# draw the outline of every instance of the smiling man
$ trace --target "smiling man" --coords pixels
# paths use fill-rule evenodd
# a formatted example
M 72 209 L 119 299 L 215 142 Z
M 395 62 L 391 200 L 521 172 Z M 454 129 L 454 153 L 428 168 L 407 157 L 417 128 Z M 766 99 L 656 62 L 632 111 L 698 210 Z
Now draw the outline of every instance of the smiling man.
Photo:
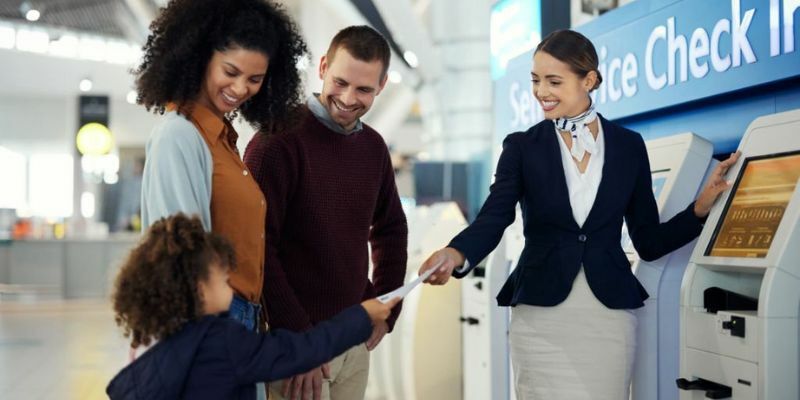
M 368 111 L 386 83 L 390 56 L 389 44 L 379 33 L 367 26 L 353 26 L 340 31 L 333 39 L 326 54 L 322 57 L 319 72 L 323 85 L 321 93 L 310 96 L 294 129 L 287 132 L 257 134 L 248 145 L 244 159 L 268 200 L 269 210 L 266 221 L 266 262 L 264 278 L 264 298 L 269 316 L 270 329 L 283 328 L 302 332 L 350 306 L 400 287 L 404 280 L 407 257 L 407 224 L 400 203 L 388 150 L 381 136 L 359 119 Z M 328 363 L 307 373 L 270 385 L 270 398 L 354 400 L 364 398 L 369 370 L 369 353 L 392 328 L 401 309 L 398 305 L 386 323 L 374 326 L 372 335 L 365 345 L 355 347 Z M 369 280 L 369 245 L 371 249 L 373 272 Z

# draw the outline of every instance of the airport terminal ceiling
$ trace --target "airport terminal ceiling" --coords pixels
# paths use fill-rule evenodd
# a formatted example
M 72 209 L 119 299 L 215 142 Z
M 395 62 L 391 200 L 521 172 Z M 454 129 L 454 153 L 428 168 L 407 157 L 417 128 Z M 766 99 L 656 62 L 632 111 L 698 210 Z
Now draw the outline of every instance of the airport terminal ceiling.
M 136 49 L 146 40 L 149 26 L 159 7 L 166 5 L 167 0 L 0 0 L 0 32 L 19 30 L 47 32 L 51 45 L 62 38 L 95 38 L 120 44 Z M 0 76 L 0 87 L 4 88 L 0 101 L 5 101 L 12 110 L 19 101 L 74 101 L 81 93 L 78 89 L 78 82 L 89 77 L 94 83 L 91 93 L 106 94 L 120 106 L 115 109 L 139 115 L 126 104 L 132 96 L 133 82 L 129 72 L 134 63 L 116 64 L 101 62 L 89 62 L 77 57 L 60 57 L 33 51 L 20 51 L 13 49 L 15 40 L 12 35 L 10 47 L 0 44 L 5 73 Z M 379 16 L 384 16 L 392 34 L 403 33 L 401 27 L 414 25 L 405 20 L 398 20 L 398 11 L 386 18 L 386 5 L 365 1 L 337 0 L 275 0 L 285 7 L 301 28 L 311 51 L 312 63 L 309 67 L 306 88 L 309 92 L 317 90 L 316 65 L 331 36 L 343 26 L 373 23 L 361 8 L 368 2 Z M 402 81 L 388 86 L 366 121 L 389 136 L 397 131 L 400 136 L 408 136 L 404 124 L 417 97 L 415 90 L 419 88 L 419 70 L 428 68 L 435 63 L 420 55 L 420 62 L 426 64 L 415 70 L 404 63 L 404 56 L 395 52 L 392 63 L 395 75 L 402 75 Z M 403 5 L 408 8 L 403 16 L 417 18 L 426 1 L 416 1 Z M 421 41 L 407 36 L 403 40 L 421 48 Z M 27 13 L 33 10 L 37 10 L 36 21 L 29 21 Z M 9 40 L 7 35 L 0 35 L 0 41 Z M 403 7 L 391 5 L 392 10 Z

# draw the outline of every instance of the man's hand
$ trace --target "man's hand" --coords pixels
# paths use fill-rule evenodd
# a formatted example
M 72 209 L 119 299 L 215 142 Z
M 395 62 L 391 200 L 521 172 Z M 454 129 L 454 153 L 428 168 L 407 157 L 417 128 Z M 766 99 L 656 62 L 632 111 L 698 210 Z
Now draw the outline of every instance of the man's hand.
M 367 348 L 370 352 L 378 345 L 384 336 L 388 333 L 389 329 L 388 325 L 385 320 L 381 320 L 374 325 L 372 334 L 366 343 Z
M 320 367 L 284 380 L 281 392 L 282 396 L 289 400 L 321 400 L 322 380 L 325 378 L 330 378 L 330 371 L 327 363 Z

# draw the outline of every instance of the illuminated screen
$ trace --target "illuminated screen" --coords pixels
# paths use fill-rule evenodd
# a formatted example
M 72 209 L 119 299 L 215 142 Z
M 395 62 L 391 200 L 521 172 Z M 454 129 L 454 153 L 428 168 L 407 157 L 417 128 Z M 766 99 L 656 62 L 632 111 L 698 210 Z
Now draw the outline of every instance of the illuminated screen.
M 652 186 L 654 197 L 658 202 L 662 191 L 667 180 L 670 169 L 662 169 L 664 170 L 653 171 L 651 172 L 652 176 Z
M 747 158 L 732 189 L 733 194 L 728 200 L 705 254 L 707 256 L 765 258 L 800 177 L 800 151 L 794 152 Z
M 497 80 L 505 75 L 509 61 L 534 49 L 541 40 L 541 7 L 540 0 L 499 0 L 492 7 L 490 14 L 490 73 L 493 80 Z M 529 72 L 531 57 L 527 56 L 524 62 L 525 67 Z M 524 76 L 528 75 L 527 71 Z

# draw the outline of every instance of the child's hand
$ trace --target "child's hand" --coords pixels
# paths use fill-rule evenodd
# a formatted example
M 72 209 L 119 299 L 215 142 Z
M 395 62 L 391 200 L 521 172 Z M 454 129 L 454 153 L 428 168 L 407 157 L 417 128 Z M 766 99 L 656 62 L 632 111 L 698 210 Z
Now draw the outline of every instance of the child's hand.
M 370 318 L 373 326 L 386 320 L 390 314 L 392 308 L 399 303 L 401 299 L 399 297 L 395 297 L 384 303 L 382 303 L 376 299 L 367 300 L 361 303 L 362 307 L 364 307 Z

